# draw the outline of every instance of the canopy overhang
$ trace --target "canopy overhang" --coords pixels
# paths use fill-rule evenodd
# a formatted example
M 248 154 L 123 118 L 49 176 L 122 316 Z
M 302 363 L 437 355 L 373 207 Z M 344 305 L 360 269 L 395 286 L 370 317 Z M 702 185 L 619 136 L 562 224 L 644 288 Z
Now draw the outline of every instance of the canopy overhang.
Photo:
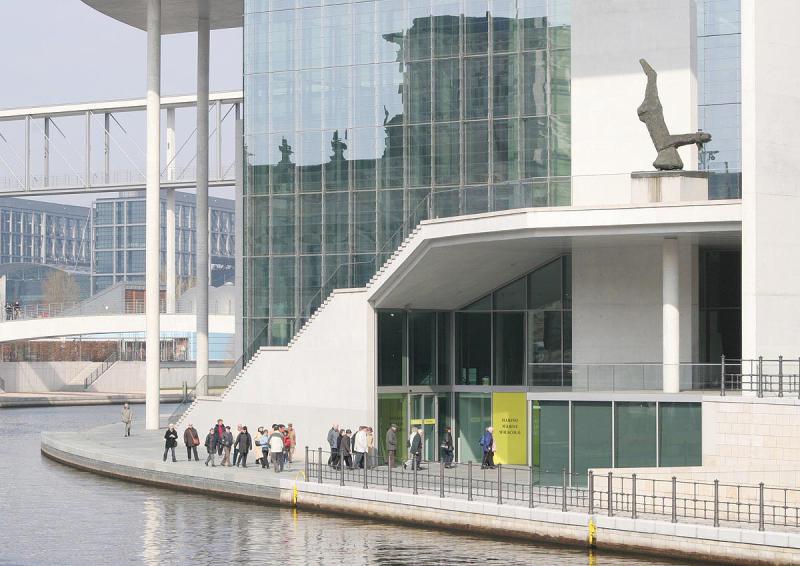
M 243 21 L 243 0 L 217 0 L 202 2 L 198 0 L 162 0 L 161 28 L 164 35 L 197 31 L 197 22 L 200 15 L 201 5 L 208 5 L 208 11 L 210 30 L 242 27 Z M 83 0 L 83 2 L 100 12 L 112 18 L 146 32 L 146 2 L 142 0 Z

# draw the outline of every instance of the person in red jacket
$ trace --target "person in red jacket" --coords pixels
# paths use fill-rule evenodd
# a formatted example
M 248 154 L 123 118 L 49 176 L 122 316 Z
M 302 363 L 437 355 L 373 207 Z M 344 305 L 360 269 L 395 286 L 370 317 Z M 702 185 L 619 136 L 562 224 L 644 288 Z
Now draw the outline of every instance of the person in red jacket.
M 284 443 L 283 458 L 281 462 L 281 471 L 283 471 L 284 465 L 288 462 L 289 454 L 291 446 L 291 439 L 287 430 L 285 426 L 281 424 L 280 430 L 284 437 Z

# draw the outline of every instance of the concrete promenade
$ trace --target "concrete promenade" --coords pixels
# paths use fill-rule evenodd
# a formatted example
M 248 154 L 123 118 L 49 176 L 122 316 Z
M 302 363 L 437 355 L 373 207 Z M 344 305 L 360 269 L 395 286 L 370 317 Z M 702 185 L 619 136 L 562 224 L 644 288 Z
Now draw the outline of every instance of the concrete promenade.
M 342 487 L 331 469 L 323 475 L 324 483 L 318 483 L 316 474 L 312 473 L 313 482 L 304 481 L 303 447 L 299 449 L 295 463 L 280 475 L 250 463 L 247 469 L 204 466 L 205 448 L 199 446 L 200 462 L 188 461 L 180 438 L 177 450 L 178 463 L 162 462 L 164 431 L 145 432 L 138 422 L 132 437 L 123 439 L 121 424 L 109 425 L 82 432 L 42 432 L 41 449 L 46 456 L 68 465 L 112 477 L 156 486 L 245 500 L 263 504 L 291 506 L 441 529 L 467 531 L 473 534 L 540 540 L 582 546 L 588 545 L 590 522 L 596 525 L 596 547 L 658 555 L 666 554 L 721 563 L 760 564 L 800 564 L 800 532 L 758 531 L 754 528 L 715 527 L 705 524 L 671 523 L 668 518 L 607 516 L 598 511 L 593 515 L 580 511 L 563 511 L 555 505 L 538 505 L 530 509 L 525 501 L 504 501 L 501 506 L 494 500 L 476 495 L 471 502 L 464 496 L 448 494 L 442 499 L 436 491 L 422 491 L 416 496 L 405 484 L 389 493 L 384 485 L 373 485 L 365 490 L 356 483 L 361 474 L 354 471 L 348 485 Z M 203 439 L 205 427 L 196 427 Z M 454 473 L 461 475 L 465 466 Z
M 120 405 L 125 403 L 136 404 L 143 404 L 145 400 L 143 394 L 133 393 L 68 392 L 29 393 L 13 393 L 0 393 L 0 409 L 32 407 L 65 406 L 98 405 Z M 161 403 L 178 403 L 182 398 L 182 393 L 161 393 Z

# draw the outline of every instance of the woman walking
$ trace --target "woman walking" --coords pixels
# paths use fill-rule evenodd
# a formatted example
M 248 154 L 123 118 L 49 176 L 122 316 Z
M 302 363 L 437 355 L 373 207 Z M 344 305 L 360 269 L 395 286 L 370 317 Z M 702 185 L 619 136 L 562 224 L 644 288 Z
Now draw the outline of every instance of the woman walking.
M 178 433 L 173 424 L 174 423 L 170 423 L 168 428 L 166 431 L 164 436 L 165 440 L 165 448 L 163 456 L 163 461 L 166 462 L 168 453 L 171 450 L 172 461 L 176 463 L 175 448 L 177 445 Z

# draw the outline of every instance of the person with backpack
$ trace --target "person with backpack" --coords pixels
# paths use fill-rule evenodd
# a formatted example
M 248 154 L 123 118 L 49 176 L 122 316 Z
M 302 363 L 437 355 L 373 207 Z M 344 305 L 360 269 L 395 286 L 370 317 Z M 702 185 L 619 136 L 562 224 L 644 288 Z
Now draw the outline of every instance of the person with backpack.
M 481 466 L 481 470 L 486 468 L 495 469 L 495 465 L 493 459 L 495 447 L 493 433 L 493 427 L 487 427 L 480 440 L 480 444 L 483 450 L 483 457 Z

